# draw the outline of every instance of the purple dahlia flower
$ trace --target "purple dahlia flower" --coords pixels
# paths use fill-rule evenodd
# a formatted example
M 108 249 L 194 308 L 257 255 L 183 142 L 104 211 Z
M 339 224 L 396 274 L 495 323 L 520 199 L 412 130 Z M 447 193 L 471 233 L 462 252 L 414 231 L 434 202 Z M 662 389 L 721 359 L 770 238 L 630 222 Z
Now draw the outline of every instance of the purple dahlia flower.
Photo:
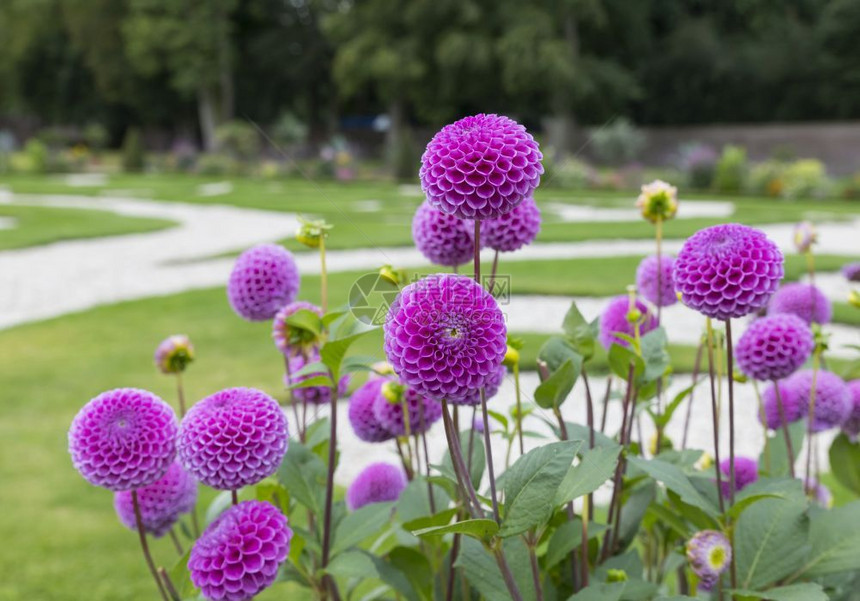
M 157 396 L 148 391 L 130 388 L 121 388 L 104 392 L 87 403 L 74 418 L 68 433 L 68 447 L 74 466 L 89 483 L 117 492 L 141 488 L 155 482 L 165 474 L 176 456 L 177 418 L 172 408 Z
M 807 324 L 814 323 L 825 324 L 830 322 L 832 317 L 832 305 L 828 298 L 815 286 L 802 283 L 790 283 L 779 288 L 771 300 L 768 309 L 768 314 L 791 313 L 801 317 Z
M 382 442 L 392 439 L 393 435 L 376 417 L 374 411 L 374 405 L 377 399 L 381 394 L 381 387 L 389 380 L 380 376 L 370 379 L 353 393 L 349 400 L 348 418 L 357 437 L 366 442 Z
M 807 406 L 801 390 L 789 378 L 778 382 L 780 396 L 782 402 L 786 423 L 793 423 L 804 418 L 806 414 Z M 770 429 L 775 431 L 781 429 L 782 425 L 776 390 L 772 384 L 763 391 L 762 397 L 765 425 Z M 759 418 L 760 422 L 762 418 L 760 414 Z
M 320 361 L 319 351 L 313 348 L 306 356 L 300 354 L 289 358 L 290 377 L 284 376 L 284 382 L 286 386 L 297 384 L 311 378 L 325 375 L 323 371 L 299 375 L 295 375 L 307 365 Z M 315 404 L 328 404 L 331 400 L 332 388 L 328 386 L 310 386 L 308 387 L 291 389 L 293 398 L 303 402 Z M 349 374 L 345 374 L 339 379 L 337 390 L 338 399 L 346 394 L 350 380 Z
M 541 224 L 541 214 L 533 198 L 529 197 L 507 213 L 497 218 L 485 220 L 481 225 L 480 240 L 483 247 L 487 247 L 500 252 L 510 252 L 515 251 L 531 243 L 536 237 L 540 230 Z
M 379 424 L 394 436 L 407 436 L 406 420 L 404 418 L 404 403 L 408 411 L 409 434 L 423 433 L 429 430 L 431 426 L 441 418 L 442 408 L 440 402 L 420 394 L 414 388 L 405 387 L 391 380 L 381 386 L 372 406 L 373 413 Z
M 828 487 L 823 484 L 813 477 L 809 477 L 805 482 L 804 488 L 808 495 L 816 504 L 825 509 L 830 509 L 833 505 L 833 499 L 832 494 Z
M 842 425 L 843 430 L 852 440 L 856 441 L 860 435 L 860 379 L 854 380 L 847 383 L 848 388 L 851 395 L 852 407 L 851 412 L 846 420 Z
M 281 308 L 274 317 L 272 334 L 276 347 L 285 355 L 295 354 L 316 342 L 315 337 L 307 338 L 309 332 L 296 328 L 295 332 L 286 321 L 289 317 L 301 310 L 307 310 L 321 317 L 323 313 L 321 308 L 308 302 L 302 301 L 295 301 Z
M 183 513 L 188 513 L 194 508 L 197 498 L 198 487 L 196 480 L 182 468 L 179 463 L 174 462 L 160 479 L 153 483 L 137 490 L 142 521 L 145 531 L 155 537 L 160 537 L 167 533 Z M 115 492 L 114 506 L 120 521 L 129 529 L 136 530 L 136 520 L 131 491 Z
M 687 558 L 693 571 L 699 579 L 699 588 L 704 591 L 711 591 L 716 585 L 720 577 L 731 564 L 732 554 L 731 544 L 728 538 L 721 532 L 713 530 L 705 530 L 697 533 L 687 543 L 686 552 Z
M 189 363 L 193 361 L 194 357 L 194 348 L 187 335 L 172 335 L 161 342 L 156 349 L 154 356 L 154 361 L 157 368 L 164 374 L 173 374 L 183 372 Z
M 676 303 L 678 299 L 675 290 L 673 278 L 674 258 L 667 256 L 662 256 L 659 263 L 656 254 L 644 258 L 638 266 L 636 276 L 636 285 L 641 296 L 654 305 L 662 307 L 670 306 Z M 659 289 L 658 288 L 658 270 L 660 278 Z
M 758 464 L 756 460 L 748 457 L 735 456 L 735 491 L 738 492 L 758 480 Z M 719 463 L 719 469 L 724 476 L 721 480 L 721 489 L 723 497 L 729 498 L 731 493 L 730 472 L 731 463 L 729 459 L 725 459 Z
M 504 364 L 498 367 L 488 380 L 484 388 L 485 392 L 485 397 L 487 401 L 494 397 L 498 392 L 507 375 L 507 369 Z M 463 398 L 455 402 L 455 404 L 472 406 L 481 404 L 480 393 L 480 389 L 473 389 Z
M 204 597 L 212 601 L 247 601 L 272 584 L 276 579 L 279 566 L 287 557 L 293 532 L 288 526 L 288 520 L 279 510 L 269 503 L 251 500 L 242 502 L 229 508 L 210 524 L 192 548 L 188 562 L 192 582 L 200 589 Z
M 811 429 L 815 433 L 839 426 L 848 419 L 853 409 L 852 396 L 847 384 L 837 375 L 829 371 L 819 370 L 815 373 L 810 369 L 797 372 L 789 379 L 792 386 L 796 386 L 803 401 L 804 410 L 808 420 L 810 416 L 810 408 L 814 404 Z M 814 379 L 815 388 L 814 399 L 812 392 Z
M 849 281 L 854 282 L 860 282 L 860 262 L 855 262 L 846 264 L 842 268 L 842 273 L 845 278 Z
M 260 321 L 272 319 L 281 308 L 294 300 L 299 290 L 300 276 L 293 255 L 283 247 L 273 244 L 260 244 L 245 251 L 237 258 L 230 275 L 227 288 L 228 299 L 233 310 L 241 317 L 249 321 Z
M 503 359 L 507 349 L 504 317 L 495 300 L 488 292 L 468 277 L 449 274 L 436 274 L 404 287 L 391 306 L 384 325 L 384 349 L 388 360 L 403 383 L 432 398 L 455 402 L 469 395 L 471 390 L 485 386 L 490 382 Z
M 684 304 L 709 317 L 720 320 L 740 317 L 764 308 L 776 290 L 783 275 L 783 256 L 776 245 L 759 230 L 738 224 L 725 224 L 706 228 L 697 232 L 686 241 L 675 262 L 673 277 L 676 290 L 681 293 Z
M 626 295 L 622 295 L 613 298 L 601 314 L 599 321 L 599 330 L 598 339 L 603 347 L 608 350 L 614 343 L 625 347 L 629 345 L 627 341 L 617 336 L 619 333 L 633 337 L 635 333 L 634 325 L 627 319 L 630 311 L 630 298 Z M 643 335 L 655 329 L 659 324 L 656 318 L 642 301 L 636 299 L 634 308 L 642 315 L 638 331 Z
M 348 508 L 353 511 L 370 504 L 397 500 L 407 484 L 406 476 L 401 468 L 385 463 L 375 463 L 366 467 L 352 482 L 347 491 L 346 499 Z
M 473 221 L 467 221 L 441 211 L 425 201 L 418 208 L 413 218 L 412 225 L 412 236 L 418 250 L 432 263 L 445 266 L 455 266 L 465 264 L 472 260 L 474 251 L 474 236 Z
M 198 402 L 188 411 L 181 424 L 177 443 L 180 462 L 192 475 L 205 484 L 219 490 L 236 490 L 244 486 L 254 484 L 275 473 L 280 465 L 288 446 L 288 424 L 284 412 L 273 398 L 261 391 L 250 388 L 230 388 L 218 392 Z
M 539 183 L 543 168 L 541 164 L 542 156 L 537 143 L 524 127 L 509 118 L 492 114 L 477 114 L 448 125 L 438 132 L 429 143 L 422 157 L 422 163 L 419 173 L 422 188 L 430 204 L 443 212 L 465 219 L 494 219 L 510 211 L 533 193 Z
M 814 339 L 812 331 L 802 319 L 792 314 L 776 314 L 754 320 L 741 336 L 736 346 L 736 356 L 739 366 L 746 375 L 754 379 L 767 381 L 781 379 L 788 376 L 798 369 L 809 357 L 814 347 Z

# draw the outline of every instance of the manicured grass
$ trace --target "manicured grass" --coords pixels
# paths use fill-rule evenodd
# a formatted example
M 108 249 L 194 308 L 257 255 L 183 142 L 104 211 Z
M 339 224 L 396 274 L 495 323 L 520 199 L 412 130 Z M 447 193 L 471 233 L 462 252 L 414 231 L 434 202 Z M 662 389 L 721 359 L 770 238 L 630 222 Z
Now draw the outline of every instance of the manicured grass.
M 104 211 L 0 204 L 0 217 L 10 217 L 16 221 L 11 229 L 0 229 L 0 250 L 6 250 L 47 244 L 61 241 L 157 231 L 174 225 L 171 221 L 159 219 L 130 217 Z

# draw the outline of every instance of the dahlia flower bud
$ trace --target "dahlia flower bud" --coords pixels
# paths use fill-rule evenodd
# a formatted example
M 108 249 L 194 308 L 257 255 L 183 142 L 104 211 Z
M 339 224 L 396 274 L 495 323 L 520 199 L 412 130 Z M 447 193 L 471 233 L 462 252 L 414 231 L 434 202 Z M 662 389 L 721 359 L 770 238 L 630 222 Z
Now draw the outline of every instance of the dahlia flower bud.
M 472 260 L 474 251 L 474 235 L 473 222 L 464 220 L 450 214 L 445 213 L 425 201 L 418 208 L 412 220 L 412 236 L 418 250 L 432 263 L 445 266 L 457 266 L 467 263 Z
M 665 307 L 675 304 L 678 300 L 674 287 L 673 277 L 674 259 L 668 256 L 661 256 L 659 263 L 656 254 L 643 259 L 638 266 L 636 276 L 636 287 L 643 298 L 656 306 Z
M 260 321 L 272 319 L 280 308 L 292 302 L 299 290 L 300 278 L 297 266 L 291 253 L 278 245 L 270 244 L 261 244 L 243 252 L 236 261 L 230 276 L 227 288 L 228 299 L 233 310 L 241 317 L 249 321 Z
M 711 591 L 716 585 L 720 577 L 731 564 L 732 550 L 729 539 L 721 532 L 713 530 L 706 530 L 696 533 L 688 542 L 686 548 L 686 555 L 691 568 L 699 579 L 699 588 L 704 591 Z
M 174 374 L 183 372 L 189 363 L 193 361 L 194 357 L 194 348 L 187 336 L 183 335 L 172 335 L 161 342 L 156 349 L 154 356 L 154 361 L 157 368 L 164 374 Z
M 631 315 L 630 298 L 624 294 L 613 298 L 602 313 L 599 319 L 599 328 L 598 339 L 603 347 L 608 350 L 614 343 L 623 346 L 630 346 L 627 341 L 616 335 L 620 333 L 631 337 L 635 336 L 635 325 L 639 323 L 639 332 L 644 335 L 658 327 L 659 322 L 642 301 L 636 299 L 634 307 L 637 314 Z M 631 322 L 630 317 L 636 318 Z
M 853 282 L 860 282 L 860 262 L 852 262 L 854 263 L 849 263 L 843 266 L 841 271 L 843 275 L 848 281 Z
M 758 480 L 758 464 L 756 460 L 748 457 L 743 457 L 737 456 L 734 463 L 735 469 L 735 492 L 739 492 L 749 485 Z M 721 491 L 724 498 L 729 498 L 731 495 L 731 485 L 730 481 L 731 469 L 731 463 L 730 459 L 724 459 L 719 466 L 721 473 L 725 476 L 721 480 Z
M 68 448 L 74 466 L 89 483 L 117 492 L 142 488 L 155 482 L 167 472 L 176 455 L 177 418 L 172 408 L 160 398 L 148 391 L 130 388 L 121 388 L 104 392 L 87 403 L 75 416 L 68 433 Z
M 811 427 L 812 432 L 819 432 L 841 426 L 849 417 L 853 409 L 852 394 L 845 382 L 834 373 L 824 370 L 816 371 L 808 369 L 798 372 L 790 378 L 790 384 L 796 387 L 803 401 L 804 411 L 807 418 L 812 420 Z M 814 398 L 812 392 L 814 380 L 815 389 Z M 812 415 L 809 414 L 812 407 Z
M 753 321 L 737 342 L 736 355 L 739 366 L 745 374 L 757 380 L 769 381 L 781 379 L 793 373 L 808 359 L 814 349 L 814 341 L 812 331 L 804 321 L 795 315 L 786 313 L 767 316 Z
M 398 287 L 407 281 L 408 275 L 405 269 L 396 269 L 392 266 L 386 264 L 381 267 L 379 271 L 379 276 L 393 285 Z
M 541 164 L 542 156 L 537 143 L 524 127 L 506 117 L 490 114 L 481 114 L 464 118 L 443 128 L 430 141 L 422 157 L 419 174 L 421 185 L 429 203 L 445 213 L 464 219 L 494 219 L 510 211 L 533 193 L 539 183 L 543 168 Z
M 276 472 L 286 452 L 288 443 L 288 424 L 284 412 L 275 400 L 263 392 L 252 388 L 230 388 L 218 392 L 196 403 L 188 412 L 181 423 L 177 442 L 179 461 L 192 475 L 205 484 L 219 490 L 236 490 L 244 486 L 254 484 Z
M 860 434 L 860 378 L 847 383 L 848 388 L 851 395 L 851 411 L 845 421 L 842 425 L 842 429 L 844 433 L 856 443 Z
M 249 500 L 230 507 L 209 525 L 194 545 L 189 556 L 188 567 L 193 584 L 200 589 L 205 598 L 212 601 L 247 601 L 273 584 L 277 577 L 279 566 L 287 557 L 293 532 L 289 527 L 287 518 L 277 508 L 266 502 Z
M 860 293 L 856 290 L 850 290 L 848 297 L 848 303 L 856 308 L 860 308 Z
M 291 326 L 286 320 L 300 310 L 307 310 L 322 318 L 323 314 L 322 309 L 310 303 L 303 301 L 296 301 L 284 306 L 278 311 L 273 320 L 272 336 L 276 346 L 284 355 L 294 355 L 310 348 L 319 342 L 318 337 L 311 331 Z
M 289 368 L 290 376 L 284 375 L 284 385 L 289 387 L 315 377 L 329 375 L 323 372 L 316 372 L 297 375 L 307 365 L 321 361 L 318 349 L 312 349 L 304 355 L 298 354 L 289 358 Z M 331 386 L 320 385 L 296 388 L 292 388 L 292 396 L 299 401 L 318 405 L 330 403 L 333 391 Z M 338 398 L 342 397 L 346 394 L 350 380 L 350 374 L 344 374 L 339 380 L 336 393 Z
M 814 323 L 823 324 L 829 323 L 832 318 L 832 305 L 829 299 L 816 286 L 803 283 L 790 283 L 779 288 L 773 296 L 768 307 L 768 314 L 785 313 L 792 313 L 800 317 L 808 324 Z
M 697 232 L 686 241 L 676 260 L 673 275 L 676 290 L 680 291 L 685 305 L 709 317 L 720 320 L 741 317 L 764 308 L 776 290 L 783 275 L 783 256 L 776 245 L 759 230 L 738 224 L 725 224 L 706 228 Z
M 677 188 L 661 180 L 656 180 L 641 187 L 641 192 L 637 200 L 636 205 L 640 210 L 644 218 L 653 223 L 655 223 L 659 220 L 665 221 L 671 219 L 676 215 L 678 207 L 677 192 Z
M 353 511 L 370 504 L 397 500 L 407 484 L 406 476 L 401 468 L 385 463 L 375 463 L 368 466 L 353 480 L 347 491 L 346 500 L 348 508 Z
M 369 380 L 355 391 L 349 399 L 348 418 L 357 437 L 366 442 L 382 442 L 390 440 L 395 436 L 376 418 L 373 408 L 377 399 L 381 394 L 381 388 L 388 381 L 380 376 Z
M 626 571 L 622 569 L 607 569 L 607 582 L 625 582 L 629 580 L 629 577 Z
M 454 402 L 467 396 L 469 391 L 486 386 L 502 362 L 507 349 L 504 317 L 495 299 L 471 278 L 449 274 L 435 274 L 409 285 L 402 290 L 390 307 L 384 326 L 384 349 L 389 362 L 402 381 L 419 393 L 435 399 L 446 399 Z
M 803 396 L 803 390 L 790 378 L 778 381 L 779 391 L 779 397 L 777 397 L 776 390 L 772 384 L 762 392 L 762 400 L 764 424 L 768 429 L 776 431 L 782 427 L 782 418 L 780 412 L 779 401 L 782 400 L 782 408 L 787 424 L 796 422 L 804 418 L 808 408 Z M 763 415 L 759 415 L 760 422 Z
M 541 213 L 532 197 L 526 199 L 509 212 L 497 218 L 485 220 L 481 226 L 481 241 L 482 247 L 487 247 L 500 252 L 513 252 L 531 243 L 536 237 L 540 230 L 541 224 Z
M 196 480 L 182 468 L 179 463 L 174 462 L 160 479 L 153 483 L 137 490 L 139 507 L 145 532 L 157 538 L 162 536 L 170 530 L 182 514 L 192 511 L 196 503 L 198 488 Z M 114 506 L 121 523 L 131 530 L 137 530 L 136 519 L 131 491 L 115 492 Z
M 308 221 L 300 218 L 300 226 L 295 239 L 302 244 L 310 248 L 319 248 L 321 244 L 322 239 L 327 236 L 327 232 L 332 227 L 323 221 Z
M 507 349 L 503 361 L 503 365 L 509 367 L 513 367 L 519 364 L 520 358 L 520 354 L 518 349 L 510 345 L 507 345 Z
M 809 221 L 801 221 L 795 226 L 794 233 L 794 243 L 799 253 L 806 253 L 810 251 L 813 244 L 817 243 L 817 231 L 813 223 Z

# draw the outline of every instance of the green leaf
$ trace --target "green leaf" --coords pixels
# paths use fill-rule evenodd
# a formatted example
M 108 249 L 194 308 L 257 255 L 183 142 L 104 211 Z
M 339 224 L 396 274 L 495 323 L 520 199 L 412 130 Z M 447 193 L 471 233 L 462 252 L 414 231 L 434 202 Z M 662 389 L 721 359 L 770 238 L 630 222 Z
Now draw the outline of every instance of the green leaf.
M 570 361 L 577 367 L 577 377 L 580 371 L 583 359 L 581 353 L 580 355 L 567 339 L 561 336 L 551 336 L 540 348 L 538 354 L 538 358 L 541 362 L 545 363 L 550 373 L 559 369 L 565 362 Z
M 484 601 L 511 601 L 511 596 L 502 578 L 501 573 L 494 557 L 477 541 L 470 538 L 462 539 L 461 549 L 454 566 L 464 571 L 469 582 L 479 593 Z M 535 594 L 531 576 L 528 551 L 520 536 L 504 540 L 503 550 L 512 574 L 524 601 L 535 601 Z
M 333 382 L 339 380 L 343 360 L 350 346 L 372 330 L 368 330 L 349 335 L 341 338 L 330 340 L 323 345 L 320 350 L 320 359 L 329 369 L 331 373 Z
M 800 483 L 796 481 L 795 494 L 786 499 L 766 499 L 754 504 L 741 514 L 735 525 L 734 545 L 739 585 L 744 588 L 757 589 L 764 588 L 788 576 L 802 566 L 809 552 L 808 538 L 809 524 L 806 514 L 807 502 Z
M 440 536 L 447 534 L 461 534 L 472 537 L 479 540 L 488 540 L 499 531 L 499 526 L 493 519 L 471 519 L 440 526 L 430 527 L 412 531 L 412 534 L 421 538 L 428 538 Z
M 197 591 L 191 579 L 191 576 L 187 566 L 192 548 L 189 548 L 168 572 L 169 577 L 177 592 L 182 599 L 196 597 Z
M 507 537 L 519 534 L 548 520 L 552 513 L 557 490 L 568 471 L 578 450 L 582 443 L 578 441 L 566 441 L 547 444 L 532 450 L 520 457 L 506 473 L 504 478 L 505 506 L 504 519 L 499 536 Z
M 393 503 L 373 503 L 348 514 L 340 522 L 335 530 L 332 548 L 332 556 L 351 547 L 374 535 L 379 535 L 390 520 L 393 512 Z
M 790 472 L 789 468 L 788 455 L 784 434 L 780 427 L 780 430 L 767 437 L 763 451 L 760 457 L 759 464 L 764 472 L 773 477 L 782 476 L 788 476 Z M 805 420 L 789 424 L 789 433 L 793 449 L 795 462 L 801 451 L 806 431 L 806 425 Z
M 327 471 L 326 466 L 319 457 L 306 447 L 297 441 L 291 440 L 283 461 L 277 473 L 277 479 L 291 494 L 297 501 L 315 513 L 319 514 L 321 506 L 321 495 L 324 490 Z
M 570 343 L 575 350 L 582 356 L 584 361 L 588 360 L 593 356 L 595 347 L 595 342 L 597 335 L 597 320 L 590 323 L 586 321 L 584 317 L 579 310 L 575 302 L 572 302 L 571 306 L 565 316 L 563 322 L 562 327 L 567 336 Z
M 832 473 L 843 486 L 860 496 L 860 443 L 852 443 L 845 433 L 841 433 L 834 440 L 829 450 L 830 466 Z
M 403 528 L 409 532 L 447 525 L 460 510 L 456 507 L 452 507 L 441 511 L 435 514 L 427 516 L 423 516 L 403 523 Z
M 630 373 L 630 367 L 633 366 L 633 382 L 636 383 L 640 382 L 645 371 L 645 365 L 642 359 L 628 347 L 615 343 L 609 348 L 608 359 L 609 366 L 612 372 L 623 381 L 626 382 Z
M 420 598 L 426 601 L 430 601 L 433 597 L 434 571 L 428 558 L 419 550 L 411 547 L 397 546 L 388 553 L 388 559 L 392 565 L 405 575 Z
M 818 511 L 812 514 L 809 537 L 812 548 L 808 559 L 802 569 L 802 574 L 807 577 L 816 577 L 841 572 L 860 569 L 860 500 L 828 511 Z
M 655 519 L 663 523 L 671 528 L 680 535 L 685 538 L 691 534 L 692 530 L 678 513 L 663 505 L 653 504 L 648 508 L 647 512 L 654 515 Z
M 213 499 L 207 509 L 204 518 L 206 526 L 207 525 L 211 524 L 217 517 L 231 505 L 232 499 L 230 491 L 221 491 Z
M 566 361 L 545 380 L 539 384 L 534 393 L 534 400 L 541 408 L 548 409 L 559 407 L 566 399 L 572 390 L 578 377 L 581 364 L 577 367 L 571 359 Z
M 257 500 L 266 501 L 279 508 L 284 515 L 289 515 L 290 495 L 286 488 L 278 482 L 268 478 L 255 485 L 255 496 Z
M 579 440 L 584 441 L 584 445 L 587 450 L 590 437 L 590 431 L 587 425 L 564 421 L 568 432 L 569 440 Z M 615 447 L 618 443 L 614 440 L 596 429 L 594 433 L 595 447 Z
M 681 469 L 674 465 L 665 462 L 659 459 L 647 460 L 632 456 L 627 459 L 631 465 L 643 471 L 656 480 L 662 483 L 669 489 L 677 493 L 684 502 L 701 510 L 715 519 L 719 514 L 717 508 L 697 490 Z
M 565 521 L 554 531 L 549 541 L 546 554 L 543 559 L 544 568 L 549 568 L 557 564 L 565 558 L 572 550 L 581 546 L 582 529 L 582 520 L 576 516 L 572 521 Z M 589 540 L 597 538 L 606 530 L 606 526 L 589 521 L 588 532 Z
M 353 578 L 363 580 L 370 578 L 377 578 L 412 601 L 418 601 L 418 597 L 407 577 L 398 569 L 383 560 L 364 551 L 352 550 L 341 554 L 334 558 L 328 566 L 325 571 L 333 576 L 346 579 Z
M 654 422 L 656 426 L 664 427 L 669 424 L 675 412 L 685 398 L 689 396 L 698 384 L 698 383 L 690 385 L 678 393 L 666 407 L 660 416 L 649 410 Z M 699 383 L 703 381 L 705 380 L 700 378 Z
M 643 378 L 645 382 L 652 382 L 663 376 L 671 366 L 671 359 L 667 349 L 667 338 L 666 333 L 663 327 L 658 327 L 641 337 L 641 352 L 644 363 L 644 371 Z
M 320 336 L 323 326 L 323 320 L 315 313 L 306 309 L 301 309 L 286 318 L 285 323 L 294 328 L 305 330 L 311 333 L 316 337 Z
M 621 514 L 621 522 L 619 528 L 619 539 L 620 549 L 626 548 L 634 539 L 640 531 L 641 523 L 656 497 L 657 487 L 656 483 L 650 480 L 645 480 L 636 485 L 623 504 L 623 510 Z M 629 575 L 635 573 L 628 570 Z
M 829 601 L 829 596 L 825 593 L 820 584 L 814 583 L 804 583 L 781 587 L 762 592 L 751 590 L 738 589 L 728 591 L 740 596 L 750 599 L 758 599 L 772 601 Z
M 726 514 L 732 518 L 732 521 L 736 521 L 743 511 L 751 505 L 766 498 L 772 498 L 789 499 L 797 496 L 798 482 L 794 480 L 781 478 L 763 478 L 747 487 L 736 496 L 735 505 L 728 509 Z
M 627 582 L 613 582 L 611 583 L 599 583 L 588 586 L 569 598 L 568 601 L 620 601 L 627 585 Z
M 580 463 L 570 469 L 564 478 L 556 493 L 555 505 L 563 505 L 581 496 L 586 495 L 596 490 L 614 475 L 621 447 L 617 445 L 613 447 L 597 447 L 585 453 Z
M 301 381 L 288 387 L 291 390 L 313 387 L 332 387 L 333 383 L 332 379 L 324 375 L 317 375 L 319 376 L 314 376 Z

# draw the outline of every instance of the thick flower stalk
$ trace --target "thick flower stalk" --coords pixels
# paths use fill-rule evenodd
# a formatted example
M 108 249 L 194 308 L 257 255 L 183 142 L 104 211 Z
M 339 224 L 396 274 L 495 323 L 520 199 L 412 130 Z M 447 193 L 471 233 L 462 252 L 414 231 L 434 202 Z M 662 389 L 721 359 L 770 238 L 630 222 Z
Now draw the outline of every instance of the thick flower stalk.
M 284 248 L 274 244 L 261 244 L 245 251 L 237 259 L 230 275 L 227 288 L 228 299 L 233 310 L 241 317 L 249 321 L 262 321 L 272 319 L 281 308 L 295 300 L 300 284 L 299 272 L 292 254 Z
M 353 511 L 370 504 L 397 500 L 407 484 L 406 476 L 401 468 L 385 463 L 375 463 L 366 467 L 353 481 L 348 488 L 346 498 L 348 508 Z
M 537 143 L 523 126 L 506 117 L 490 114 L 480 114 L 464 118 L 446 126 L 433 137 L 422 156 L 419 174 L 421 185 L 429 203 L 443 212 L 464 219 L 493 219 L 509 212 L 532 194 L 539 183 L 543 168 L 541 164 L 542 156 Z

